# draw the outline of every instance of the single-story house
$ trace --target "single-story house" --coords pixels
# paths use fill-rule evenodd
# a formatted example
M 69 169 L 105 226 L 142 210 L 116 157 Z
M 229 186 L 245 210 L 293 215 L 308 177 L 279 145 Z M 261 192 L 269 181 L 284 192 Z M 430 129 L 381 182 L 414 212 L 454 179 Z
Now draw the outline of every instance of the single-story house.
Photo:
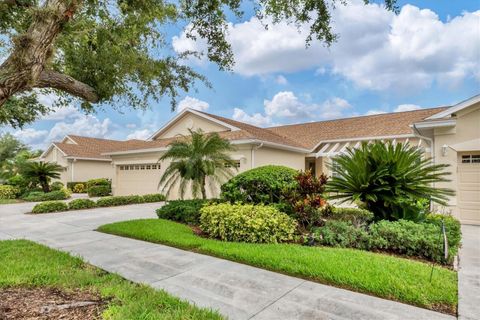
M 454 213 L 465 223 L 480 224 L 480 94 L 453 106 L 339 119 L 263 128 L 192 109 L 185 109 L 174 117 L 147 140 L 118 141 L 89 138 L 69 135 L 61 143 L 53 143 L 42 156 L 45 160 L 58 162 L 66 167 L 64 179 L 81 181 L 94 177 L 111 177 L 114 195 L 142 194 L 158 192 L 158 183 L 161 175 L 168 164 L 157 161 L 167 149 L 170 142 L 178 136 L 188 134 L 188 129 L 201 129 L 205 132 L 217 132 L 236 146 L 236 151 L 232 152 L 232 158 L 237 161 L 238 172 L 269 164 L 283 165 L 301 170 L 310 169 L 317 174 L 335 175 L 328 164 L 334 164 L 334 158 L 349 148 L 358 147 L 362 142 L 375 140 L 407 143 L 419 148 L 436 163 L 450 164 L 451 181 L 441 185 L 456 190 L 456 195 L 450 199 L 448 208 L 438 209 Z M 211 190 L 210 195 L 214 197 L 218 190 Z M 174 192 L 170 197 L 178 197 Z

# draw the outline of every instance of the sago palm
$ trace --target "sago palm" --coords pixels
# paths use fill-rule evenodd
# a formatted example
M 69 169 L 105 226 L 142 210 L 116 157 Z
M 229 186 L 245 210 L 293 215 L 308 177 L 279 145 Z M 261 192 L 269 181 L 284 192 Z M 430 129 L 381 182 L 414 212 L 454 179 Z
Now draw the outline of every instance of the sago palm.
M 23 177 L 32 181 L 38 181 L 42 188 L 44 192 L 50 192 L 49 181 L 52 179 L 56 179 L 60 178 L 60 174 L 63 170 L 63 167 L 55 163 L 43 162 L 28 161 L 22 165 L 20 172 Z
M 439 164 L 433 164 L 431 160 L 422 156 L 422 152 L 417 148 L 403 144 L 396 144 L 377 142 L 372 144 L 363 143 L 359 149 L 347 149 L 346 153 L 339 156 L 335 159 L 337 166 L 337 175 L 331 178 L 327 185 L 326 191 L 330 193 L 329 199 L 338 199 L 342 202 L 350 201 L 362 203 L 366 208 L 374 213 L 377 220 L 384 219 L 392 220 L 401 219 L 407 219 L 416 220 L 421 218 L 419 206 L 424 198 L 434 202 L 445 205 L 448 197 L 454 194 L 453 190 L 435 187 L 435 183 L 450 181 L 445 177 L 450 173 L 443 170 L 449 165 Z
M 171 160 L 160 180 L 159 185 L 168 196 L 174 186 L 178 186 L 181 198 L 183 198 L 188 188 L 190 188 L 192 196 L 196 199 L 201 194 L 202 198 L 206 200 L 206 187 L 207 181 L 220 184 L 234 175 L 234 160 L 229 156 L 228 152 L 234 150 L 234 148 L 229 141 L 222 138 L 216 133 L 205 134 L 200 130 L 194 131 L 189 129 L 190 135 L 182 137 L 170 144 L 169 148 L 159 161 Z

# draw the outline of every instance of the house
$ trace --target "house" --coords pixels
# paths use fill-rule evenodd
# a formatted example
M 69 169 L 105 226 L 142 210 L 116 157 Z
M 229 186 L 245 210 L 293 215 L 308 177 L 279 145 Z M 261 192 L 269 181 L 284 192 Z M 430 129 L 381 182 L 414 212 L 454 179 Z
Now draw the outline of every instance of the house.
M 119 141 L 88 138 L 68 135 L 61 143 L 54 143 L 45 153 L 45 159 L 58 162 L 66 167 L 66 179 L 86 180 L 91 177 L 111 177 L 114 195 L 141 194 L 158 192 L 158 182 L 167 163 L 158 163 L 158 159 L 167 149 L 169 144 L 180 135 L 188 134 L 188 129 L 201 129 L 205 132 L 216 132 L 236 146 L 236 150 L 231 153 L 239 172 L 269 164 L 285 165 L 299 170 L 310 169 L 316 173 L 335 174 L 329 168 L 335 165 L 334 158 L 349 148 L 357 148 L 362 142 L 376 140 L 410 144 L 419 148 L 436 163 L 450 164 L 451 181 L 440 185 L 456 190 L 456 196 L 451 197 L 448 208 L 438 208 L 453 212 L 465 223 L 480 224 L 480 94 L 453 106 L 366 116 L 263 128 L 192 109 L 185 109 L 174 117 L 146 141 L 137 140 Z M 215 196 L 219 190 L 211 190 L 209 196 Z M 174 193 L 169 196 L 174 199 L 179 196 Z M 57 154 L 56 158 L 51 154 L 55 149 Z

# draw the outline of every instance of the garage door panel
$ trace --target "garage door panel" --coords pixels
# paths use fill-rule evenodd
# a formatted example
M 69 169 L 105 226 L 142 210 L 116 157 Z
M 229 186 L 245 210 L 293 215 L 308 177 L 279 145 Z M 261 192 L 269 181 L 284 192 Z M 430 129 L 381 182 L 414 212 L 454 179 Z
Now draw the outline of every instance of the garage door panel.
M 480 164 L 476 163 L 463 164 L 459 163 L 458 166 L 458 207 L 460 220 L 465 223 L 476 224 L 480 224 Z
M 160 169 L 147 169 L 147 165 L 151 168 L 153 164 L 146 164 L 144 165 L 129 166 L 129 170 L 123 170 L 117 169 L 117 178 L 115 190 L 115 195 L 133 195 L 131 194 L 140 195 L 154 193 L 159 193 L 158 185 L 162 173 Z M 130 167 L 134 167 L 131 170 Z

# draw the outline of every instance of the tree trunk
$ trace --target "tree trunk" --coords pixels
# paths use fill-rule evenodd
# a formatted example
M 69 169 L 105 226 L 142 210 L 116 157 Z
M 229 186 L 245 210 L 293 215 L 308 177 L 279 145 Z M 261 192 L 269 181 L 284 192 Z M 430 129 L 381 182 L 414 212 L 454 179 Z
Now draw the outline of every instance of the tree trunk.
M 43 6 L 36 9 L 32 22 L 26 33 L 18 36 L 14 40 L 14 47 L 12 52 L 9 56 L 0 66 L 0 107 L 11 97 L 19 93 L 30 90 L 36 87 L 46 87 L 55 88 L 80 97 L 91 102 L 97 102 L 98 98 L 93 88 L 72 78 L 50 70 L 45 70 L 47 62 L 53 53 L 53 45 L 58 35 L 61 31 L 62 25 L 67 22 L 73 16 L 82 0 L 47 0 Z
M 201 193 L 202 191 L 202 199 L 207 199 L 206 190 L 206 178 L 204 175 L 202 178 Z
M 40 179 L 40 182 L 43 192 L 46 193 L 50 192 L 50 188 L 47 180 L 45 179 Z

